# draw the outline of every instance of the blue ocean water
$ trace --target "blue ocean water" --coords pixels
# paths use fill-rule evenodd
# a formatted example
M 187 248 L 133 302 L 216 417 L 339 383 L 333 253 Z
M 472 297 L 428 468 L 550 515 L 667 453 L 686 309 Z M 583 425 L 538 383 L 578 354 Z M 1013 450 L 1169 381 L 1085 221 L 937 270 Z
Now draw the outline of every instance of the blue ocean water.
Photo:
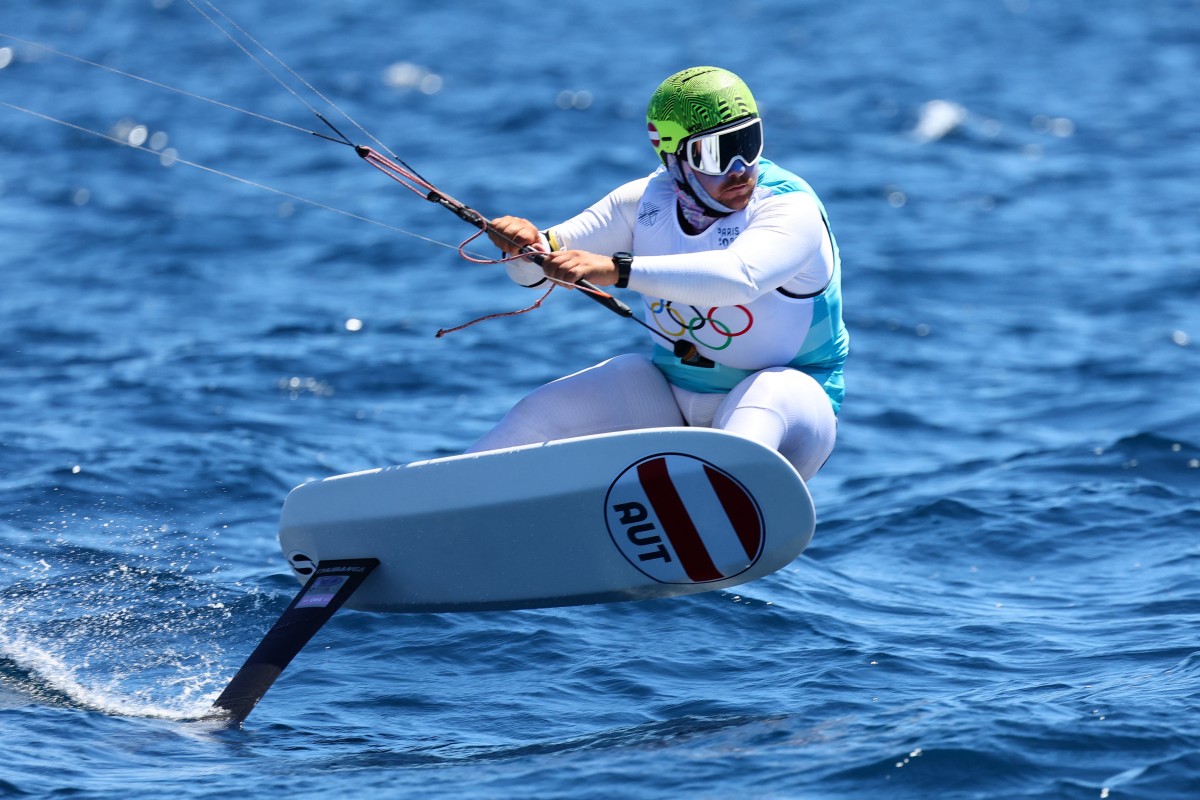
M 594 3 L 224 3 L 220 7 L 367 130 L 330 115 L 356 141 L 373 134 L 445 190 L 489 214 L 516 213 L 552 224 L 654 166 L 641 114 L 656 83 L 682 66 L 715 62 L 743 74 L 761 102 L 769 157 L 806 177 L 826 202 L 845 257 L 846 316 L 853 338 L 838 451 L 811 484 L 820 522 L 811 547 L 788 568 L 731 592 L 610 606 L 464 615 L 338 614 L 237 731 L 195 722 L 296 592 L 274 540 L 283 495 L 306 479 L 460 452 L 534 385 L 645 344 L 638 328 L 569 293 L 555 293 L 539 311 L 434 339 L 436 330 L 531 301 L 494 268 L 464 263 L 452 250 L 471 230 L 363 165 L 350 150 L 309 136 L 315 117 L 183 0 L 39 1 L 0 14 L 0 536 L 0 796 L 379 797 L 1200 798 L 1200 404 L 1200 1 L 821 2 L 742 0 L 679 9 L 623 0 Z M 302 128 L 247 116 L 110 70 L 120 70 Z M 86 130 L 142 145 L 123 148 Z

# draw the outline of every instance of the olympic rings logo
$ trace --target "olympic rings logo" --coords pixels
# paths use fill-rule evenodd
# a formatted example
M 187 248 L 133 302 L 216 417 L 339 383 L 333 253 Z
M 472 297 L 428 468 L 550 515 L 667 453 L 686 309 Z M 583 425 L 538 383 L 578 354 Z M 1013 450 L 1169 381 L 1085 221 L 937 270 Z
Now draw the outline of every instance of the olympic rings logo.
M 655 322 L 661 331 L 668 336 L 677 339 L 687 336 L 695 342 L 711 350 L 720 351 L 730 346 L 734 339 L 747 333 L 753 326 L 753 315 L 745 306 L 713 307 L 704 312 L 692 305 L 691 310 L 695 314 L 685 320 L 686 312 L 682 313 L 670 302 L 661 299 L 648 304 Z M 734 331 L 733 320 L 725 321 L 731 316 L 728 312 L 740 312 L 745 318 L 737 322 L 742 326 Z M 717 319 L 717 312 L 727 312 L 722 314 L 726 319 Z

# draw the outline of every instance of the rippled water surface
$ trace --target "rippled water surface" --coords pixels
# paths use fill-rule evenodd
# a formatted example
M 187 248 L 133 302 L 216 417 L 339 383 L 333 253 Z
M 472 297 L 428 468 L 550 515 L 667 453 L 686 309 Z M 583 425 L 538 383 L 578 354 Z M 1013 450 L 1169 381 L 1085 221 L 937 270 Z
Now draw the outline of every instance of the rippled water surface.
M 641 3 L 224 3 L 221 9 L 360 124 L 319 105 L 356 142 L 376 137 L 448 192 L 489 214 L 518 213 L 551 224 L 654 166 L 641 113 L 657 81 L 681 67 L 714 62 L 740 72 L 755 90 L 766 121 L 768 156 L 805 176 L 823 197 L 844 252 L 846 319 L 854 338 L 838 450 L 811 486 L 820 518 L 812 546 L 788 568 L 731 592 L 623 605 L 464 615 L 338 614 L 239 730 L 195 723 L 296 591 L 274 540 L 282 497 L 309 478 L 459 452 L 534 385 L 645 344 L 636 327 L 569 293 L 555 293 L 539 311 L 435 339 L 436 330 L 531 301 L 492 267 L 467 264 L 452 251 L 471 229 L 365 167 L 350 149 L 315 138 L 309 89 L 284 90 L 183 0 L 41 1 L 10 6 L 0 17 L 0 649 L 0 796 L 244 796 L 948 798 L 1187 798 L 1200 796 L 1200 232 L 1200 4 L 1194 1 L 981 0 L 975 3 L 737 1 L 670 9 Z

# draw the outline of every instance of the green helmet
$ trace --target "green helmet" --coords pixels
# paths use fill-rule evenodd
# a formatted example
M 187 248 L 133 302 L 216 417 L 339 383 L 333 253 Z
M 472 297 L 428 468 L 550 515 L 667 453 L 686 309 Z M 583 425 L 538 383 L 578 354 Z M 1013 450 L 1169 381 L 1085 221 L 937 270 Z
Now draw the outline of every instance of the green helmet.
M 653 93 L 647 108 L 647 124 L 652 146 L 665 163 L 667 154 L 674 154 L 684 138 L 741 118 L 758 116 L 757 104 L 746 84 L 734 73 L 716 67 L 702 66 L 683 70 L 667 78 Z

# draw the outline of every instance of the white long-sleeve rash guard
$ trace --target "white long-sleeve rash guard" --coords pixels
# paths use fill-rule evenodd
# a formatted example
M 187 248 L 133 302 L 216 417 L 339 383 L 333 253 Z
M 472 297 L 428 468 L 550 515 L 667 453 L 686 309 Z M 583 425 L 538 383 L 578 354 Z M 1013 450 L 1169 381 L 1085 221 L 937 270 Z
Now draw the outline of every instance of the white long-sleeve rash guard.
M 578 249 L 606 255 L 626 250 L 635 253 L 628 287 L 649 297 L 670 299 L 675 302 L 709 307 L 744 305 L 777 288 L 799 296 L 817 294 L 829 283 L 834 271 L 833 247 L 816 198 L 803 190 L 780 192 L 761 181 L 746 209 L 719 220 L 699 235 L 686 235 L 677 221 L 671 176 L 661 169 L 650 176 L 624 184 L 579 215 L 551 229 L 551 242 L 555 249 Z M 765 177 L 773 165 L 763 161 Z
M 688 365 L 654 338 L 654 360 L 674 385 L 695 391 L 726 392 L 754 371 L 784 365 L 808 372 L 823 385 L 837 409 L 841 396 L 841 367 L 848 351 L 848 338 L 841 318 L 838 255 L 819 200 L 805 181 L 763 159 L 759 163 L 758 183 L 746 208 L 718 220 L 700 234 L 688 235 L 680 226 L 672 177 L 664 170 L 621 186 L 593 206 L 549 231 L 548 242 L 553 250 L 577 249 L 606 255 L 626 251 L 634 254 L 628 287 L 644 296 L 644 321 L 670 340 L 686 339 L 717 366 L 711 370 Z M 531 281 L 510 272 L 517 281 L 530 286 Z

